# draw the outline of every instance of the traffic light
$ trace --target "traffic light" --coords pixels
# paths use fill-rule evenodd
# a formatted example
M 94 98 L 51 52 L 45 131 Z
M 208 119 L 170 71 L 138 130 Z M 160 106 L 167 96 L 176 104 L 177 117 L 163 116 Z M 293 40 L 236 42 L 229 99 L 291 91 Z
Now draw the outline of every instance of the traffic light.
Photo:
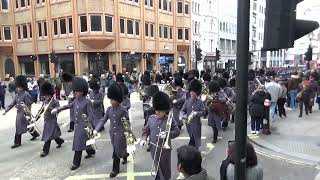
M 266 0 L 266 13 L 264 35 L 264 39 L 263 50 L 271 50 L 284 49 L 293 47 L 295 40 L 300 38 L 308 34 L 318 28 L 319 26 L 318 22 L 314 21 L 298 20 L 296 18 L 296 8 L 297 4 L 304 0 Z
M 202 50 L 199 48 L 197 48 L 195 49 L 196 61 L 201 61 L 202 59 Z
M 32 61 L 36 61 L 37 60 L 37 56 L 33 55 L 31 55 L 30 58 Z
M 220 59 L 220 55 L 221 51 L 216 48 L 216 61 L 219 61 Z
M 309 45 L 307 52 L 305 54 L 305 60 L 310 61 L 312 60 L 313 48 L 310 46 Z

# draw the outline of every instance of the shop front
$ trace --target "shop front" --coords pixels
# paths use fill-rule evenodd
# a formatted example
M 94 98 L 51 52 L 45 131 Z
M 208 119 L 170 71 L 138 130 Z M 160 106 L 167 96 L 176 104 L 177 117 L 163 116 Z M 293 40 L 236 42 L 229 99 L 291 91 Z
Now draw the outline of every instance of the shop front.
M 18 60 L 20 67 L 21 73 L 20 71 L 21 75 L 30 76 L 35 76 L 35 72 L 34 61 L 29 57 L 31 56 L 18 56 Z
M 143 70 L 141 64 L 142 58 L 142 54 L 140 53 L 136 53 L 132 51 L 133 52 L 126 53 L 122 53 L 122 58 L 121 56 L 122 62 L 122 72 L 134 72 L 132 71 L 136 70 L 140 72 Z
M 105 71 L 109 71 L 109 54 L 107 53 L 102 53 L 99 52 L 95 53 L 88 53 L 88 63 L 89 73 L 92 74 L 100 74 L 104 72 Z
M 40 74 L 44 75 L 45 76 L 50 76 L 49 63 L 49 57 L 46 53 L 45 55 L 39 55 L 38 57 L 40 65 Z

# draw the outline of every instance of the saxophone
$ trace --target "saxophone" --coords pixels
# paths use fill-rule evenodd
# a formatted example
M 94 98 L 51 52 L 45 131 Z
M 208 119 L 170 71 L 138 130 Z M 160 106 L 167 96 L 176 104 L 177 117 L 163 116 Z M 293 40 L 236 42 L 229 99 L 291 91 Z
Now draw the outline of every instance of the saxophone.
M 164 89 L 164 90 L 168 95 L 170 98 L 173 97 L 174 93 L 178 91 L 175 89 L 174 88 L 172 84 L 173 81 L 168 82 L 165 86 Z
M 95 140 L 99 138 L 100 137 L 100 133 L 94 133 L 94 129 L 91 123 L 91 121 L 90 123 L 86 114 L 82 114 L 82 117 L 83 119 L 86 123 L 86 127 L 84 128 L 87 134 L 88 140 L 86 142 L 86 146 L 92 145 L 91 146 L 95 149 L 96 149 L 95 144 Z
M 192 111 L 189 115 L 186 120 L 186 124 L 191 124 L 192 121 L 195 115 L 196 115 L 196 111 L 192 110 Z
M 135 145 L 137 141 L 137 139 L 135 135 L 134 135 L 132 130 L 131 128 L 131 124 L 129 120 L 125 117 L 122 117 L 121 120 L 122 124 L 124 128 L 124 133 L 126 141 L 127 147 L 128 154 L 129 153 L 133 153 L 133 152 L 135 149 Z

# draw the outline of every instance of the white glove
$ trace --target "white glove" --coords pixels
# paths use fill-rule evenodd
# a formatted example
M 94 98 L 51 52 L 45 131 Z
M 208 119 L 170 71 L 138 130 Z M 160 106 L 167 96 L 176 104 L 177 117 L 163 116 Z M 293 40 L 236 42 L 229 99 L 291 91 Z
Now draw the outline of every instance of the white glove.
M 94 100 L 91 100 L 91 103 L 94 103 Z
M 58 109 L 57 108 L 53 108 L 55 109 L 52 109 L 51 113 L 52 115 L 56 115 L 58 113 Z
M 166 132 L 160 132 L 159 134 L 159 138 L 164 139 L 166 138 L 167 134 Z
M 176 104 L 177 102 L 177 100 L 175 98 L 173 101 L 173 104 Z
M 99 135 L 97 134 L 99 133 L 95 130 L 93 130 L 94 137 L 95 136 Z
M 145 140 L 141 140 L 139 144 L 140 144 L 141 148 L 142 147 L 146 144 L 146 141 Z
M 132 154 L 134 153 L 136 149 L 135 145 L 130 145 L 132 146 L 127 146 L 127 153 Z

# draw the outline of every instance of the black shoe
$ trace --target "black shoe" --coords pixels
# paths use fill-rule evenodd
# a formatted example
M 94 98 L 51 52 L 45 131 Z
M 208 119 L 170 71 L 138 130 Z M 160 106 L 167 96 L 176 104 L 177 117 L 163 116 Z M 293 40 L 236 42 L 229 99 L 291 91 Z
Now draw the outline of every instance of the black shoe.
M 58 145 L 56 148 L 61 148 L 61 147 L 64 142 L 64 140 L 59 144 Z
M 94 157 L 95 154 L 89 154 L 85 156 L 85 159 L 88 159 Z
M 150 152 L 151 150 L 149 146 L 147 149 L 147 152 Z
M 79 166 L 73 165 L 72 166 L 70 169 L 72 171 L 73 171 L 79 168 Z
M 11 146 L 12 149 L 16 148 L 22 145 L 20 144 L 15 144 Z
M 109 176 L 111 178 L 113 178 L 117 176 L 119 172 L 112 171 Z
M 105 128 L 104 127 L 100 128 L 101 129 L 97 132 L 101 132 L 105 130 Z
M 124 165 L 127 164 L 127 158 L 123 158 L 122 164 Z
M 42 152 L 40 155 L 40 157 L 44 157 L 48 155 L 50 153 Z
M 39 136 L 34 136 L 29 140 L 32 141 L 33 141 L 37 139 L 38 137 Z
M 303 116 L 301 115 L 297 116 L 300 118 Z
M 222 130 L 225 131 L 226 131 L 226 127 L 223 127 Z
M 66 132 L 73 132 L 75 130 L 72 129 L 70 129 Z
M 214 144 L 217 143 L 217 139 L 215 139 L 211 142 Z

